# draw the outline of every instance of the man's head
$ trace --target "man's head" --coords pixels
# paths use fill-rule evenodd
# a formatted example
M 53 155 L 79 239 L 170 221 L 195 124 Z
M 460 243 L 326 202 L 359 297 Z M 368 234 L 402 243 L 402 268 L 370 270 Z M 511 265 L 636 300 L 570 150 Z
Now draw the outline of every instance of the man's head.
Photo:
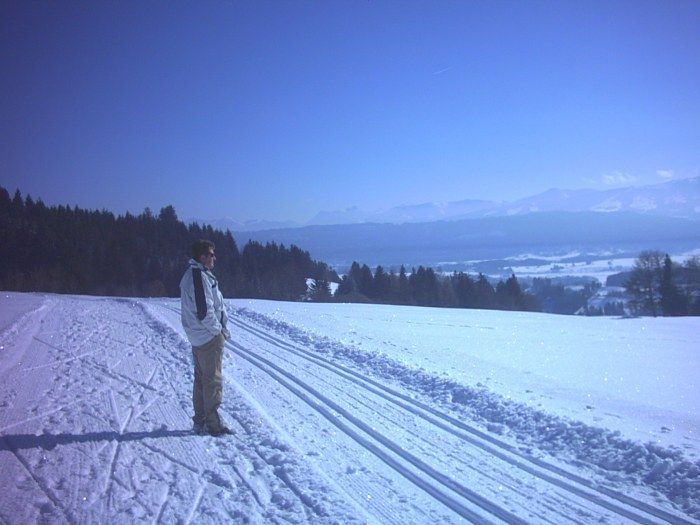
M 210 270 L 214 268 L 214 263 L 216 258 L 214 253 L 215 247 L 213 242 L 206 240 L 199 240 L 192 244 L 192 255 L 193 259 L 199 262 Z

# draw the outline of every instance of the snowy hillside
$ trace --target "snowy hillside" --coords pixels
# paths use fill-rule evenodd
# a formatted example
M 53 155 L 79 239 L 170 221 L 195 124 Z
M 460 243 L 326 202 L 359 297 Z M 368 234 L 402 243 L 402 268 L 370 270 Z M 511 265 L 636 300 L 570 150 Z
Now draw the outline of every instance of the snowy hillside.
M 3 293 L 0 299 L 0 521 L 7 523 L 235 522 L 240 523 L 697 523 L 700 518 L 699 404 L 700 320 L 582 318 L 535 314 L 363 305 L 328 305 L 236 300 L 228 301 L 234 338 L 227 346 L 223 412 L 235 434 L 221 439 L 190 434 L 191 351 L 181 331 L 178 300 L 122 299 Z

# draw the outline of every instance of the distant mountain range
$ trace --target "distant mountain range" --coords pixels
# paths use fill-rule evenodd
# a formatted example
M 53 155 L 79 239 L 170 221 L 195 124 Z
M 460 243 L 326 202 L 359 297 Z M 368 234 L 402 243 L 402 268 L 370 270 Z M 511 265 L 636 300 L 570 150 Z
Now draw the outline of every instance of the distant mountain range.
M 295 244 L 310 252 L 313 257 L 324 261 L 342 271 L 353 261 L 385 266 L 412 265 L 442 265 L 460 269 L 460 264 L 466 261 L 503 259 L 524 254 L 555 254 L 579 252 L 585 260 L 587 254 L 613 254 L 635 257 L 643 249 L 658 249 L 677 254 L 700 247 L 700 221 L 694 220 L 628 212 L 586 212 L 547 212 L 446 221 L 395 224 L 373 223 L 309 226 L 298 228 L 236 233 L 235 238 L 240 245 L 250 240 L 261 242 L 276 242 L 286 245 Z
M 372 265 L 396 266 L 400 264 L 442 266 L 456 269 L 469 268 L 465 261 L 496 261 L 524 254 L 557 254 L 577 252 L 583 260 L 600 259 L 614 254 L 634 258 L 642 249 L 658 249 L 677 254 L 700 248 L 700 177 L 659 184 L 602 191 L 552 189 L 533 196 L 506 203 L 472 200 L 402 206 L 376 213 L 366 213 L 357 208 L 317 214 L 308 225 L 254 221 L 241 224 L 231 220 L 205 221 L 218 228 L 232 230 L 240 246 L 249 240 L 297 245 L 319 259 L 342 271 L 354 260 Z
M 387 210 L 371 212 L 363 210 L 356 206 L 337 211 L 321 211 L 305 223 L 290 221 L 279 222 L 262 220 L 240 221 L 231 218 L 215 219 L 190 218 L 186 221 L 209 224 L 218 229 L 242 232 L 296 228 L 307 226 L 372 223 L 386 223 L 395 224 L 461 220 L 478 218 L 521 215 L 529 213 L 558 211 L 567 212 L 630 212 L 679 218 L 700 219 L 700 176 L 652 185 L 605 190 L 571 190 L 551 189 L 541 193 L 510 202 L 497 202 L 481 200 L 467 200 L 439 203 L 434 202 L 394 207 Z
M 558 211 L 569 212 L 631 212 L 681 218 L 700 219 L 700 177 L 644 186 L 605 190 L 569 190 L 553 189 L 511 202 L 497 202 L 478 200 L 466 200 L 442 203 L 429 203 L 401 206 L 378 212 L 364 212 L 356 207 L 334 212 L 320 212 L 309 221 L 307 225 L 352 224 L 368 222 L 396 224 L 504 216 L 520 215 L 529 213 Z

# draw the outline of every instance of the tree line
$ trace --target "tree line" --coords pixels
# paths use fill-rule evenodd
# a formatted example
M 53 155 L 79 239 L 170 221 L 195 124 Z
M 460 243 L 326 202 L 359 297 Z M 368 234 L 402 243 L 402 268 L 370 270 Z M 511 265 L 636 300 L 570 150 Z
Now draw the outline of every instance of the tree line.
M 230 231 L 225 232 L 194 223 L 187 226 L 179 220 L 173 207 L 167 205 L 155 216 L 148 207 L 142 214 L 117 216 L 107 211 L 91 211 L 69 206 L 48 206 L 28 195 L 24 199 L 18 189 L 12 197 L 5 188 L 0 187 L 0 289 L 16 291 L 38 291 L 60 293 L 117 296 L 179 296 L 179 282 L 190 257 L 189 248 L 196 239 L 204 238 L 215 242 L 217 259 L 215 271 L 224 295 L 230 297 L 298 300 L 306 291 L 306 277 L 322 280 L 339 280 L 337 274 L 324 263 L 313 260 L 308 253 L 295 246 L 248 242 L 240 251 Z
M 629 304 L 633 313 L 639 315 L 670 316 L 700 315 L 700 257 L 692 257 L 682 265 L 673 262 L 669 255 L 657 250 L 648 250 L 640 253 L 631 272 L 624 285 L 630 297 Z
M 216 243 L 217 262 L 215 271 L 223 293 L 229 297 L 298 300 L 303 297 L 318 301 L 361 302 L 406 305 L 534 311 L 550 310 L 554 303 L 565 313 L 570 313 L 595 290 L 584 289 L 577 297 L 562 296 L 561 291 L 537 282 L 533 283 L 534 295 L 524 292 L 514 274 L 494 285 L 481 273 L 474 277 L 462 272 L 444 276 L 427 267 L 386 271 L 381 265 L 373 271 L 366 265 L 354 262 L 342 279 L 325 263 L 313 260 L 309 253 L 293 245 L 288 248 L 274 243 L 261 244 L 250 240 L 240 251 L 232 234 L 194 223 L 187 225 L 180 221 L 173 206 L 165 206 L 156 216 L 147 207 L 142 214 L 117 216 L 107 211 L 91 211 L 69 206 L 48 206 L 17 190 L 12 198 L 5 188 L 0 187 L 0 289 L 114 296 L 178 296 L 180 279 L 189 258 L 188 248 L 195 239 L 206 238 Z M 625 284 L 630 312 L 639 315 L 700 315 L 700 259 L 696 256 L 680 266 L 662 251 L 641 252 Z M 339 283 L 336 295 L 330 293 L 329 282 Z M 316 283 L 309 292 L 306 282 L 311 277 Z
M 429 267 L 412 268 L 409 273 L 402 264 L 398 272 L 385 270 L 380 264 L 373 272 L 366 264 L 353 262 L 347 274 L 342 277 L 334 297 L 331 296 L 326 282 L 316 282 L 309 299 L 323 302 L 333 300 L 345 302 L 356 302 L 422 306 L 510 310 L 541 311 L 534 296 L 523 291 L 514 274 L 506 280 L 498 282 L 495 287 L 482 273 L 475 278 L 461 272 L 442 277 Z

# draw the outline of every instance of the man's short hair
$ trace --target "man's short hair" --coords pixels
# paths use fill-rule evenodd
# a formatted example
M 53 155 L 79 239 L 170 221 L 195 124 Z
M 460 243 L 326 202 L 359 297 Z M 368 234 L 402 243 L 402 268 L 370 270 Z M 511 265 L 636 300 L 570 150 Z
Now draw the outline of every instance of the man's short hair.
M 194 260 L 199 260 L 199 257 L 203 255 L 208 254 L 210 249 L 212 250 L 216 249 L 214 243 L 208 240 L 201 239 L 194 242 L 192 246 L 192 256 Z

